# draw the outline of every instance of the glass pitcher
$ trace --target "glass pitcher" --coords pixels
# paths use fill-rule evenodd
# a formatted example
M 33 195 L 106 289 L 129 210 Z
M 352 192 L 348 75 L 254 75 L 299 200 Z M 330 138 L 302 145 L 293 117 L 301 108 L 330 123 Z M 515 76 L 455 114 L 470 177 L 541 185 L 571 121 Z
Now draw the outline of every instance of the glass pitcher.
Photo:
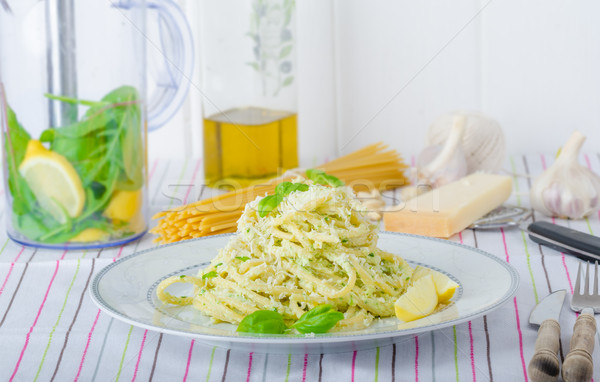
M 294 0 L 202 0 L 200 13 L 202 30 L 203 106 L 204 121 L 203 134 L 205 179 L 207 184 L 215 186 L 246 186 L 298 166 L 297 141 L 297 95 L 295 5 Z
M 12 239 L 22 244 L 54 248 L 94 248 L 121 244 L 139 238 L 147 230 L 147 130 L 159 127 L 171 117 L 180 106 L 186 94 L 192 69 L 192 44 L 189 26 L 180 9 L 170 0 L 77 1 L 73 0 L 0 0 L 0 107 L 7 230 Z M 146 26 L 146 18 L 151 22 L 158 20 L 156 44 Z M 160 64 L 152 66 L 156 81 L 148 81 L 147 61 L 157 59 Z M 150 56 L 148 46 L 163 54 Z

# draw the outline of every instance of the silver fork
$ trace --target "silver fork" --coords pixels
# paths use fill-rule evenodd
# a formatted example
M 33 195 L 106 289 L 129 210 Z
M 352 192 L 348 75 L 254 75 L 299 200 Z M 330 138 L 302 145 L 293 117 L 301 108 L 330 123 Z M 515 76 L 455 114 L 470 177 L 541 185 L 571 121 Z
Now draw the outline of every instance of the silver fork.
M 579 265 L 576 282 L 573 295 L 571 301 L 571 309 L 577 312 L 581 312 L 575 323 L 570 344 L 570 350 L 563 363 L 562 372 L 562 377 L 565 382 L 574 382 L 587 381 L 591 380 L 593 373 L 593 364 L 592 355 L 594 347 L 596 328 L 596 322 L 594 314 L 600 312 L 600 295 L 598 292 L 598 263 L 596 260 L 595 265 L 593 293 L 590 293 L 590 263 L 588 262 L 586 267 L 584 291 L 581 293 L 580 282 L 583 276 L 581 262 Z

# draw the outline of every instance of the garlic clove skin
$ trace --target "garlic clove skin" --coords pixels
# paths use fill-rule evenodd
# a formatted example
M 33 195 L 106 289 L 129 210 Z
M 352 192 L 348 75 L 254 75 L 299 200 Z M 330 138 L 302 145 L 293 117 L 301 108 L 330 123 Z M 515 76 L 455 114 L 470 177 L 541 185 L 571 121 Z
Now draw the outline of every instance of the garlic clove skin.
M 428 184 L 435 188 L 439 187 L 459 179 L 467 175 L 467 163 L 465 155 L 461 147 L 461 141 L 465 128 L 465 117 L 461 115 L 454 116 L 453 126 L 447 139 L 443 145 L 434 145 L 427 147 L 419 154 L 417 168 L 417 175 L 420 184 Z
M 427 139 L 428 145 L 439 145 L 446 141 L 449 135 L 456 116 L 463 116 L 465 119 L 465 130 L 461 139 L 461 146 L 467 162 L 467 175 L 477 171 L 496 172 L 502 168 L 506 155 L 506 145 L 503 130 L 498 122 L 486 115 L 479 112 L 471 111 L 453 111 L 439 116 L 432 124 L 427 133 Z
M 571 136 L 553 165 L 541 174 L 533 183 L 530 196 L 532 208 L 548 216 L 561 218 L 580 219 L 589 215 L 600 208 L 600 177 L 578 162 L 578 155 L 585 138 L 579 131 L 575 131 Z

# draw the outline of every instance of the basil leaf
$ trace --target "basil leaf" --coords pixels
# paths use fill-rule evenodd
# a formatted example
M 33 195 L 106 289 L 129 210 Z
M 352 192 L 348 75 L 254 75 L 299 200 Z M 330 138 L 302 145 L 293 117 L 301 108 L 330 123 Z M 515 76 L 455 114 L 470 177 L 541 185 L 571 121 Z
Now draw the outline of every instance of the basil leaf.
M 264 217 L 279 205 L 283 201 L 284 197 L 288 195 L 292 192 L 297 191 L 303 192 L 308 190 L 309 186 L 302 183 L 282 182 L 276 186 L 274 195 L 270 195 L 265 197 L 259 202 L 258 207 L 258 212 L 260 217 Z
M 271 195 L 267 196 L 260 200 L 258 204 L 258 212 L 260 217 L 264 217 L 268 214 L 280 204 L 284 197 L 278 194 L 274 194 L 276 195 Z
M 326 174 L 323 170 L 317 169 L 308 169 L 306 172 L 306 176 L 315 183 L 328 186 L 337 187 L 343 186 L 344 182 L 332 175 Z
M 332 305 L 324 304 L 315 307 L 302 315 L 298 321 L 291 326 L 303 334 L 308 333 L 325 333 L 335 326 L 337 322 L 343 319 L 344 317 L 343 313 L 333 310 L 331 306 Z
M 278 184 L 275 189 L 275 193 L 284 196 L 286 196 L 295 191 L 299 191 L 303 192 L 308 190 L 309 186 L 307 184 L 301 183 L 283 182 L 279 184 Z
M 212 271 L 202 275 L 202 279 L 207 279 L 217 277 L 218 275 L 216 271 Z
M 237 331 L 239 332 L 269 334 L 282 334 L 287 328 L 284 322 L 282 315 L 277 312 L 268 310 L 258 310 L 245 317 L 238 326 Z

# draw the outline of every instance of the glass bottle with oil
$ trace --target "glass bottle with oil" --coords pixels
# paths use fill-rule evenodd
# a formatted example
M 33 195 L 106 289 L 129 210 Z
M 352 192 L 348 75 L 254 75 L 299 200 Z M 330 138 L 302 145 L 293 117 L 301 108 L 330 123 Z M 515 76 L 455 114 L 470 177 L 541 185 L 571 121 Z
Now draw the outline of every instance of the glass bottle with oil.
M 298 166 L 297 133 L 297 80 L 295 76 L 296 57 L 295 10 L 294 0 L 236 0 L 226 6 L 219 0 L 204 0 L 202 4 L 203 26 L 203 105 L 204 171 L 207 184 L 220 187 L 245 186 L 279 175 L 284 171 Z

